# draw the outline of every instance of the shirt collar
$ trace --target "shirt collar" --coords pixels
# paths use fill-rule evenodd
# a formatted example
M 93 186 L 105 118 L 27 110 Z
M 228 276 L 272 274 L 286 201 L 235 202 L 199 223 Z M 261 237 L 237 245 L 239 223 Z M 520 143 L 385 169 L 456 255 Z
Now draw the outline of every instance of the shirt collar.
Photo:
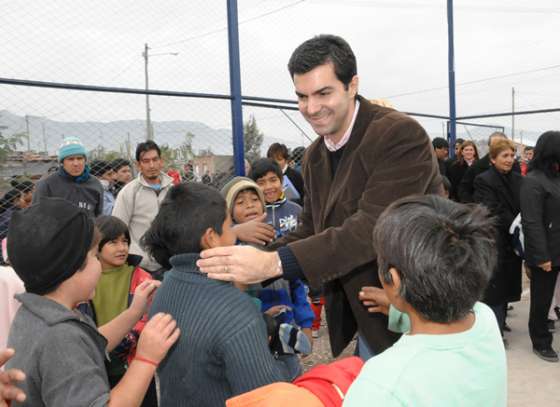
M 324 137 L 324 141 L 325 145 L 330 152 L 334 152 L 340 149 L 346 145 L 349 139 L 356 119 L 360 105 L 359 99 L 355 101 L 355 109 L 353 115 L 352 120 L 348 128 L 339 142 L 335 143 L 327 136 Z

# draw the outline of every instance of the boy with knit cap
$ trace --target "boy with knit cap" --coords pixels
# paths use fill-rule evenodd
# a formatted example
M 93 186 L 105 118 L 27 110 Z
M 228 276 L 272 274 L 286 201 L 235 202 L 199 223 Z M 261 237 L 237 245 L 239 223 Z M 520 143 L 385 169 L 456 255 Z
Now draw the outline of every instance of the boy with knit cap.
M 310 329 L 314 316 L 312 309 L 307 298 L 307 289 L 301 280 L 288 281 L 280 279 L 264 287 L 251 287 L 249 293 L 259 299 L 261 312 L 274 318 L 279 328 L 277 337 L 272 337 L 271 348 L 288 367 L 292 380 L 302 373 L 301 364 L 298 357 L 295 353 L 311 354 L 311 334 Z M 230 215 L 236 224 L 244 223 L 262 216 L 265 211 L 265 195 L 259 186 L 251 179 L 244 177 L 236 177 L 222 188 L 222 194 L 226 199 L 227 207 Z
M 94 216 L 102 215 L 103 207 L 104 191 L 102 185 L 95 177 L 91 176 L 89 167 L 87 165 L 87 155 L 85 147 L 77 137 L 66 137 L 58 150 L 58 158 L 61 165 L 58 170 L 37 183 L 36 190 L 33 196 L 33 203 L 38 203 L 43 197 L 55 197 L 62 198 L 85 210 Z
M 15 296 L 22 304 L 12 324 L 8 344 L 17 351 L 6 367 L 25 371 L 26 379 L 21 387 L 27 396 L 25 401 L 15 405 L 30 406 L 139 406 L 157 367 L 180 334 L 171 315 L 157 314 L 147 323 L 139 340 L 136 356 L 122 380 L 114 389 L 110 390 L 104 363 L 106 356 L 147 310 L 150 297 L 157 285 L 148 281 L 136 291 L 133 303 L 128 309 L 98 330 L 92 320 L 75 309 L 78 304 L 91 299 L 102 270 L 97 256 L 98 234 L 91 218 L 86 211 L 60 198 L 43 198 L 39 203 L 15 214 L 8 231 L 8 247 L 12 266 L 25 285 L 26 293 Z

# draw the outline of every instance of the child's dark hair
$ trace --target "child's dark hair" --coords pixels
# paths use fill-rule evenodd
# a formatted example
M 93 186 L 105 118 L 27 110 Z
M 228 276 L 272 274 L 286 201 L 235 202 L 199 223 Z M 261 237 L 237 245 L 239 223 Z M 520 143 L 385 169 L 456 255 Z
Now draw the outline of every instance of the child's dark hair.
M 267 158 L 275 159 L 276 157 L 280 157 L 286 160 L 289 160 L 289 152 L 287 147 L 285 144 L 277 143 L 273 143 L 269 148 L 267 152 Z
M 222 235 L 222 226 L 226 218 L 226 201 L 216 189 L 202 184 L 190 182 L 180 184 L 171 188 L 166 196 L 156 217 L 142 239 L 142 244 L 146 251 L 162 266 L 167 269 L 171 268 L 169 260 L 174 255 L 185 253 L 197 253 L 201 251 L 200 241 L 207 229 L 211 228 L 219 234 Z
M 277 162 L 270 158 L 265 158 L 256 161 L 253 165 L 251 170 L 250 177 L 255 183 L 259 179 L 265 176 L 270 172 L 276 174 L 281 181 L 283 176 L 282 170 Z
M 105 244 L 120 237 L 124 235 L 126 239 L 130 242 L 130 234 L 127 225 L 123 221 L 116 217 L 112 216 L 103 215 L 98 217 L 95 221 L 95 225 L 98 229 L 101 235 L 98 246 L 98 250 L 101 251 Z

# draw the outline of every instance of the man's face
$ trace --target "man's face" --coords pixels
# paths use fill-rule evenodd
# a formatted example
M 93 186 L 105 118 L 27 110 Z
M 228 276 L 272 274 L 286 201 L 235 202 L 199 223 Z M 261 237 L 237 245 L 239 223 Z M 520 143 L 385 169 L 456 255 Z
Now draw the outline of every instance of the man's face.
M 108 169 L 101 177 L 101 179 L 107 181 L 112 184 L 116 179 L 116 174 L 114 170 L 112 169 Z
M 353 113 L 353 109 L 358 83 L 358 76 L 354 77 L 346 90 L 341 81 L 336 76 L 332 62 L 318 66 L 305 74 L 294 74 L 293 79 L 296 94 L 298 98 L 298 106 L 301 113 L 310 124 L 318 135 L 331 137 L 335 142 L 340 140 L 350 124 Z
M 444 147 L 440 148 L 435 148 L 435 152 L 438 159 L 441 160 L 445 160 L 448 156 L 448 148 Z
M 138 163 L 138 168 L 144 178 L 148 180 L 154 180 L 159 177 L 160 174 L 163 167 L 163 162 L 159 156 L 157 150 L 150 150 L 141 154 L 140 159 Z
M 62 164 L 65 171 L 70 175 L 74 177 L 80 176 L 84 172 L 86 160 L 83 155 L 72 155 L 74 156 L 69 156 L 64 159 Z
M 132 172 L 130 166 L 127 165 L 120 168 L 116 171 L 116 180 L 119 182 L 126 184 L 132 180 Z
M 270 171 L 260 178 L 255 181 L 259 187 L 263 191 L 266 203 L 270 204 L 275 202 L 279 200 L 282 194 L 283 190 L 282 185 L 282 180 L 274 172 Z
M 455 146 L 455 155 L 456 157 L 460 156 L 461 152 L 461 143 L 456 143 Z
M 525 160 L 529 162 L 530 161 L 533 159 L 534 154 L 534 150 L 532 149 L 530 150 L 525 150 L 524 152 Z

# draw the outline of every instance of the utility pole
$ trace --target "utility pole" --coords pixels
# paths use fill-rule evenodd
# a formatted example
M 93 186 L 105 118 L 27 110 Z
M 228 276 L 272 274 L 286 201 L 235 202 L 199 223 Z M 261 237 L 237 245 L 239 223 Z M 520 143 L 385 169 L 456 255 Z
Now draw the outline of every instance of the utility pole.
M 154 137 L 151 130 L 151 126 L 150 107 L 149 94 L 147 93 L 146 94 L 146 139 L 150 140 Z M 144 59 L 145 81 L 145 88 L 146 92 L 148 92 L 149 88 L 148 60 L 149 56 L 148 52 L 149 48 L 147 43 L 145 43 L 144 51 L 142 55 Z
M 516 88 L 512 87 L 512 141 L 516 140 L 515 139 L 515 89 Z
M 47 138 L 46 137 L 45 123 L 44 122 L 41 124 L 42 128 L 42 134 L 44 151 L 46 156 L 48 156 Z
M 26 129 L 27 147 L 27 148 L 28 153 L 31 149 L 30 142 L 30 135 L 29 120 L 29 116 L 27 115 L 25 115 Z

